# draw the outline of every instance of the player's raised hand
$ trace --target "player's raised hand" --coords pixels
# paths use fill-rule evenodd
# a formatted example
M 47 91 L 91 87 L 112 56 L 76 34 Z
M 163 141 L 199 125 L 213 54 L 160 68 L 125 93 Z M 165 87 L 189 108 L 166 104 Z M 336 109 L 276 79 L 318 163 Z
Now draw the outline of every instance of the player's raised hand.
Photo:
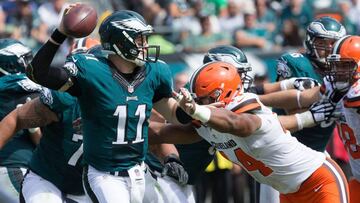
M 65 7 L 64 12 L 58 30 L 62 33 L 68 36 L 74 37 L 75 38 L 79 38 L 88 36 L 95 29 L 97 22 L 97 14 L 95 9 L 89 5 L 84 3 L 73 3 L 75 4 L 70 4 L 66 9 Z
M 193 115 L 196 109 L 195 101 L 194 100 L 189 91 L 185 88 L 180 88 L 180 92 L 179 93 L 173 92 L 173 97 L 177 100 L 178 104 L 185 112 L 191 116 Z

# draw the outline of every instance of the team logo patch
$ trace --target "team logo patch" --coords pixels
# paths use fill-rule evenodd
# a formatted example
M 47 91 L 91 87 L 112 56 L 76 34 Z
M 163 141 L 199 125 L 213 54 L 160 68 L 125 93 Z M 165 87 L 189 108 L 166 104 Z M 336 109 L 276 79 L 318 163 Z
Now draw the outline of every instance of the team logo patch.
M 25 91 L 30 92 L 40 91 L 42 88 L 41 86 L 37 84 L 30 80 L 31 79 L 25 78 L 27 79 L 22 80 L 18 82 L 17 82 L 19 86 L 21 86 Z
M 72 76 L 76 76 L 78 72 L 78 68 L 77 68 L 75 63 L 73 62 L 66 62 L 64 66 L 65 70 Z M 76 62 L 75 58 L 74 61 Z
M 291 70 L 290 69 L 287 65 L 286 62 L 279 60 L 277 64 L 277 75 L 282 77 L 283 78 L 290 78 L 292 74 Z
M 51 92 L 48 88 L 42 88 L 41 92 L 40 97 L 41 100 L 44 104 L 49 105 L 53 104 L 53 98 Z

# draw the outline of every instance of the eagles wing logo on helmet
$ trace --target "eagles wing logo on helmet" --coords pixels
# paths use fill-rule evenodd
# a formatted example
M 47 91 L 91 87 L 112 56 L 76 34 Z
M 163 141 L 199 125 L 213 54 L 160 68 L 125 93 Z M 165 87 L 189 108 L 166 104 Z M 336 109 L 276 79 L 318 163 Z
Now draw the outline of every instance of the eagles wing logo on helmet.
M 15 56 L 19 57 L 31 51 L 30 49 L 22 45 L 22 44 L 17 43 L 6 47 L 0 50 L 0 55 L 4 55 L 8 56 L 17 55 Z
M 142 32 L 146 32 L 146 31 L 150 32 L 154 30 L 153 29 L 151 25 L 147 25 L 142 22 L 139 20 L 135 18 L 131 19 L 127 19 L 119 21 L 112 21 L 111 24 L 117 28 L 130 31 Z M 133 41 L 132 39 L 131 41 Z

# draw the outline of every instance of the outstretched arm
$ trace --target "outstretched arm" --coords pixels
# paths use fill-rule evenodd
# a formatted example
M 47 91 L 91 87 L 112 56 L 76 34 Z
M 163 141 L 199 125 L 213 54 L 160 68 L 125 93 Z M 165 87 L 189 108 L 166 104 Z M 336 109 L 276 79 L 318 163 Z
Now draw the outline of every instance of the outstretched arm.
M 296 90 L 288 90 L 276 92 L 264 95 L 259 95 L 259 98 L 262 103 L 267 106 L 284 109 L 289 111 L 296 110 L 309 107 L 310 105 L 319 100 L 320 100 L 320 96 L 319 91 L 320 87 L 315 87 L 310 89 L 302 91 Z
M 0 123 L 0 150 L 4 146 L 7 141 L 18 131 L 22 129 L 32 128 L 46 125 L 52 122 L 58 121 L 57 115 L 53 112 L 50 109 L 40 102 L 39 98 L 30 101 L 18 108 L 17 108 L 7 115 Z
M 149 144 L 158 144 L 162 143 L 177 144 L 189 144 L 197 142 L 201 140 L 202 139 L 197 133 L 192 124 L 185 125 L 175 124 L 167 124 L 156 122 L 150 122 L 149 127 Z

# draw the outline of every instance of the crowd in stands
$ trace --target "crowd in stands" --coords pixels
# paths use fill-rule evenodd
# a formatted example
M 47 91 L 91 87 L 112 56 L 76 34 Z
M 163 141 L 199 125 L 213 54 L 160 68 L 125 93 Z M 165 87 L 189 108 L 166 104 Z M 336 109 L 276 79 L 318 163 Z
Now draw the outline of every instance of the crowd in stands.
M 305 29 L 309 22 L 316 17 L 323 15 L 332 15 L 344 24 L 349 35 L 359 33 L 360 25 L 360 3 L 356 0 L 240 0 L 139 0 L 117 1 L 109 0 L 108 4 L 112 6 L 113 10 L 124 9 L 129 9 L 139 12 L 155 29 L 159 35 L 154 35 L 149 42 L 161 43 L 163 54 L 179 52 L 202 53 L 215 45 L 232 44 L 245 50 L 280 51 L 282 47 L 293 46 L 297 47 L 302 46 L 302 42 L 305 36 Z M 35 50 L 47 39 L 49 34 L 59 22 L 62 9 L 71 1 L 65 0 L 8 0 L 0 2 L 0 36 L 18 39 Z

